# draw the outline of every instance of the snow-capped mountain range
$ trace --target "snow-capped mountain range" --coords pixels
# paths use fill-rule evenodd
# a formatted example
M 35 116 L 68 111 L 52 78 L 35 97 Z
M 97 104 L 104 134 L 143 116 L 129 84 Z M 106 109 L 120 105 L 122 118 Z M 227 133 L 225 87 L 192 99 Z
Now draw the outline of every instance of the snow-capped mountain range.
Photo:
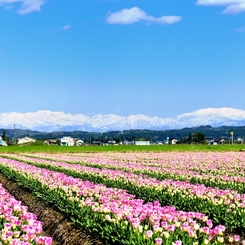
M 92 116 L 88 116 L 81 114 L 67 114 L 63 112 L 55 112 L 44 110 L 35 112 L 21 113 L 12 112 L 0 114 L 0 128 L 9 129 L 14 129 L 12 128 L 34 130 L 42 132 L 63 131 L 72 131 L 77 130 L 93 132 L 112 131 L 117 130 L 121 131 L 131 129 L 149 129 L 156 130 L 177 129 L 195 127 L 205 125 L 211 125 L 212 127 L 225 126 L 245 126 L 245 112 L 244 110 L 229 108 L 209 108 L 205 109 L 202 109 L 189 113 L 182 114 L 172 118 L 149 117 L 141 114 L 124 117 L 113 114 L 104 115 L 100 114 Z

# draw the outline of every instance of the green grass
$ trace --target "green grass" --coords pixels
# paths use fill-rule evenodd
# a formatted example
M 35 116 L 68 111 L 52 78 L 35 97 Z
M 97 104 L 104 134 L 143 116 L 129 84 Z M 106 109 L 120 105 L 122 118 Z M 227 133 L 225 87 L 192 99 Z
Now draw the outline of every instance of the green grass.
M 48 152 L 52 153 L 59 152 L 105 152 L 113 151 L 124 152 L 153 152 L 176 151 L 236 151 L 245 150 L 245 145 L 236 144 L 234 145 L 152 145 L 146 146 L 124 145 L 120 145 L 98 146 L 50 146 L 39 145 L 17 146 L 0 147 L 0 153 L 9 152 Z

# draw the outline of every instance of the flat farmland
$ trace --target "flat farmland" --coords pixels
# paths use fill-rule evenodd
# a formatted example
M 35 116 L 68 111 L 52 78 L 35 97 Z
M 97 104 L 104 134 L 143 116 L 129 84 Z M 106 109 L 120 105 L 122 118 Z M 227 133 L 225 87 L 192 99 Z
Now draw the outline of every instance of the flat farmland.
M 64 147 L 37 148 L 19 147 L 18 151 L 11 147 L 4 147 L 0 154 L 0 171 L 3 176 L 4 182 L 13 181 L 17 184 L 15 188 L 23 187 L 31 195 L 30 199 L 34 197 L 46 204 L 46 208 L 53 207 L 55 211 L 65 216 L 67 222 L 72 224 L 77 233 L 81 232 L 80 240 L 69 242 L 69 236 L 74 230 L 70 229 L 71 233 L 64 230 L 67 240 L 61 236 L 62 231 L 57 235 L 48 225 L 44 225 L 52 238 L 53 244 L 167 244 L 171 245 L 184 244 L 244 244 L 245 210 L 245 173 L 244 169 L 245 161 L 245 153 L 240 145 L 235 147 L 233 145 L 224 147 L 216 146 L 195 147 L 176 150 L 163 147 L 162 151 L 157 148 L 152 149 L 144 147 L 135 148 L 122 148 L 92 147 Z M 29 244 L 42 244 L 33 242 Z M 213 147 L 210 151 L 207 147 Z

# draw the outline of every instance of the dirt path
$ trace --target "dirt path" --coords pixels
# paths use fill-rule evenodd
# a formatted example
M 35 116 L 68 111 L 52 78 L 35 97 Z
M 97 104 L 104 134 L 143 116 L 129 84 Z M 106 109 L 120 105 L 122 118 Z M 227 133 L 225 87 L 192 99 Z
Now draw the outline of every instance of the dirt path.
M 49 205 L 33 195 L 25 189 L 17 185 L 16 182 L 10 180 L 1 173 L 0 174 L 0 182 L 6 190 L 18 200 L 22 201 L 22 205 L 28 206 L 28 211 L 36 214 L 39 220 L 44 223 L 43 231 L 44 230 L 43 235 L 52 237 L 53 241 L 52 245 L 103 245 L 99 238 L 96 234 L 92 235 L 78 227 L 63 214 L 59 212 L 56 208 Z

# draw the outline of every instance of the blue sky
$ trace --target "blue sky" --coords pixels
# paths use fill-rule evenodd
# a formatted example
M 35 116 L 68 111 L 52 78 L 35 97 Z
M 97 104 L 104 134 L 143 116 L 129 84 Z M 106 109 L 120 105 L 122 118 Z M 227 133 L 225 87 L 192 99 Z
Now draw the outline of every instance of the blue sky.
M 116 114 L 122 116 L 141 114 L 166 118 L 200 109 L 211 107 L 215 108 L 228 107 L 245 110 L 245 0 L 131 0 L 74 0 L 70 1 L 56 0 L 0 0 L 0 68 L 1 100 L 0 113 L 11 112 L 34 112 L 41 110 L 62 111 L 66 113 L 91 115 L 100 114 Z

